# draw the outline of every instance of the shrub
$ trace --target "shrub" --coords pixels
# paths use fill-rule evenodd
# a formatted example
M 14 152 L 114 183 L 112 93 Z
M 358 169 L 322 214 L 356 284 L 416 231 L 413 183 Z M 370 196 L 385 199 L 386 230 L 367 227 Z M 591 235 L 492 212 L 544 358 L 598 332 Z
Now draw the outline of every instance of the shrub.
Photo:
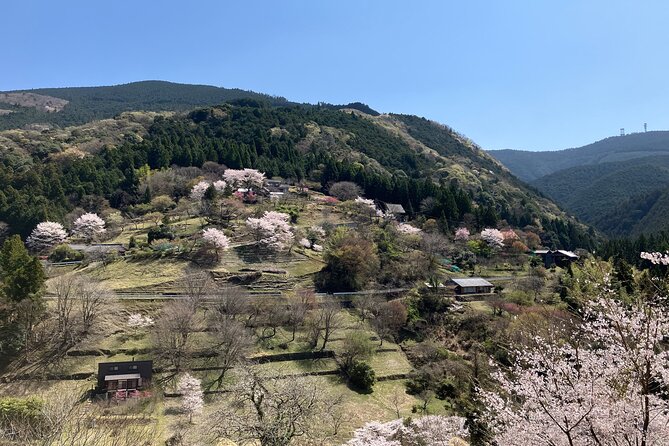
M 66 244 L 61 244 L 54 249 L 48 258 L 49 261 L 54 262 L 80 261 L 84 258 L 84 254 L 71 248 L 71 247 Z
M 371 366 L 367 362 L 357 361 L 349 368 L 348 374 L 349 382 L 351 386 L 360 391 L 366 393 L 371 393 L 373 390 L 373 386 L 376 380 L 375 373 Z
M 161 239 L 172 240 L 176 237 L 169 226 L 161 225 L 159 226 L 155 226 L 149 229 L 148 234 L 148 242 L 150 245 L 153 241 Z
M 34 428 L 42 421 L 42 411 L 45 403 L 40 399 L 35 397 L 22 398 L 5 397 L 0 399 L 0 429 L 9 429 L 18 426 L 28 426 Z

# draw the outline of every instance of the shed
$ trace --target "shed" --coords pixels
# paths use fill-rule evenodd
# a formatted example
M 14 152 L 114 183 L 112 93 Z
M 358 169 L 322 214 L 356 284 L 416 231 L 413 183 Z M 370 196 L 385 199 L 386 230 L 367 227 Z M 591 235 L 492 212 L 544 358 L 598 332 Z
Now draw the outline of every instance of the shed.
M 492 293 L 494 286 L 493 284 L 482 278 L 455 278 L 450 280 L 455 284 L 455 288 L 456 294 L 460 295 L 469 294 L 487 294 Z
M 97 389 L 98 393 L 104 393 L 108 394 L 120 391 L 125 391 L 142 390 L 149 386 L 151 381 L 153 368 L 151 360 L 137 361 L 98 363 Z
M 578 255 L 571 251 L 563 250 L 535 250 L 534 254 L 541 257 L 546 268 L 550 268 L 554 265 L 560 267 L 566 267 L 570 263 L 579 259 Z

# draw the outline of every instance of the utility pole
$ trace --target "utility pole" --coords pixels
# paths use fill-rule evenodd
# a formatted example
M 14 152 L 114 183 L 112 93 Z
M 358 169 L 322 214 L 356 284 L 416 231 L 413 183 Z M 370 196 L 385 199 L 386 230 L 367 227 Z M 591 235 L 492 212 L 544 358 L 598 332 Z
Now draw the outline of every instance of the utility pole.
M 644 132 L 647 132 L 647 123 L 644 123 Z

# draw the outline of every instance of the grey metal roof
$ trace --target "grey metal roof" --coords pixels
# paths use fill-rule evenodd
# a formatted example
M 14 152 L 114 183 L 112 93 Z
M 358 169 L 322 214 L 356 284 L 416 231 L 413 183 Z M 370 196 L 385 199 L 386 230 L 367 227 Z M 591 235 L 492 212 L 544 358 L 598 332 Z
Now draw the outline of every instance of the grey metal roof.
M 401 204 L 393 204 L 389 203 L 387 204 L 386 205 L 387 211 L 394 214 L 402 214 L 407 213 Z
M 455 278 L 450 280 L 461 287 L 476 287 L 495 286 L 483 278 Z
M 562 250 L 558 250 L 558 252 L 569 257 L 576 258 L 580 257 L 571 251 Z

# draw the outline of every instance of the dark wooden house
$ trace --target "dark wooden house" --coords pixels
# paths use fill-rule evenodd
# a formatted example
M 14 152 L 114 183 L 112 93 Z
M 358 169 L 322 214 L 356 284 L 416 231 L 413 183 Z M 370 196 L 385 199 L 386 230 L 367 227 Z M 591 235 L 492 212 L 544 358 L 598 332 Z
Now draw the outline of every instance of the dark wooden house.
M 120 362 L 98 363 L 97 392 L 114 395 L 118 392 L 129 392 L 143 390 L 147 388 L 150 384 L 152 376 L 153 365 L 151 360 L 145 360 L 141 361 L 132 361 Z
M 562 268 L 568 266 L 568 264 L 579 259 L 579 256 L 571 251 L 561 250 L 535 250 L 534 254 L 541 257 L 545 267 L 549 268 L 553 266 L 557 266 Z
M 455 278 L 450 280 L 455 284 L 455 290 L 456 294 L 460 295 L 475 294 L 489 294 L 493 292 L 494 286 L 493 284 L 481 278 Z

